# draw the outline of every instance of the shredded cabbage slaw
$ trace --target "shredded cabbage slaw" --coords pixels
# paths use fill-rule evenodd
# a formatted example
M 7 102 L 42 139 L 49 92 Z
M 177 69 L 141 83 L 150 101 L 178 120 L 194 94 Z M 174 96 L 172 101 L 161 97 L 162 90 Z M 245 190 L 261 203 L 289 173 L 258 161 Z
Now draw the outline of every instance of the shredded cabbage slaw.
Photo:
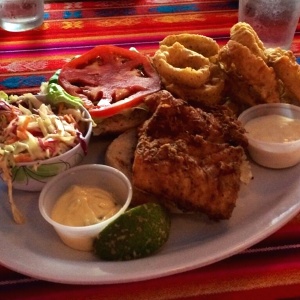
M 80 122 L 92 121 L 84 117 L 82 111 L 78 108 L 67 107 L 62 103 L 58 105 L 57 112 L 54 112 L 51 106 L 44 103 L 32 94 L 25 94 L 21 96 L 7 96 L 4 92 L 0 92 L 0 170 L 2 179 L 7 183 L 9 191 L 9 201 L 11 205 L 13 216 L 16 223 L 24 223 L 23 218 L 14 203 L 12 196 L 11 168 L 17 164 L 37 161 L 54 157 L 64 153 L 78 144 L 82 142 L 82 134 L 80 128 Z

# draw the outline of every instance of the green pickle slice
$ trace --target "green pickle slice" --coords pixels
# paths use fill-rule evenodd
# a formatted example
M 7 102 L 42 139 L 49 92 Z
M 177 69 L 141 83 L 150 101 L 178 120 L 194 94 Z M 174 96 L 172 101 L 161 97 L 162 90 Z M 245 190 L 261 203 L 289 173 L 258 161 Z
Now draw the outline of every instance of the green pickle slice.
M 122 261 L 136 259 L 148 256 L 159 250 L 166 242 L 169 236 L 171 224 L 170 216 L 161 205 L 154 203 L 147 203 L 130 209 L 123 214 L 105 228 L 94 241 L 94 251 L 97 256 L 103 260 L 118 261 Z

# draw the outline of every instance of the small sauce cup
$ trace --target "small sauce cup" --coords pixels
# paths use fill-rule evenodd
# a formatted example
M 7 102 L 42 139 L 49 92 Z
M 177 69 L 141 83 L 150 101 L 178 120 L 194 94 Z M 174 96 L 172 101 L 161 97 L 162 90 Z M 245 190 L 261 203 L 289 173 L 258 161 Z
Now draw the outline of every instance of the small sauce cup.
M 276 169 L 291 167 L 299 163 L 300 161 L 300 131 L 299 134 L 299 139 L 294 141 L 282 142 L 268 142 L 256 139 L 246 133 L 249 142 L 248 151 L 253 160 L 260 165 L 266 167 Z M 244 125 L 251 120 L 260 117 L 270 115 L 278 115 L 294 119 L 300 119 L 300 108 L 294 105 L 283 103 L 273 103 L 271 104 L 263 104 L 254 106 L 244 111 L 237 119 Z
M 46 184 L 42 190 L 39 199 L 39 208 L 40 212 L 46 221 L 54 228 L 58 235 L 65 244 L 74 249 L 84 251 L 91 251 L 93 247 L 93 242 L 97 235 L 110 223 L 126 211 L 126 210 L 130 204 L 132 196 L 132 186 L 128 178 L 122 173 L 116 169 L 105 165 L 95 164 L 87 164 L 74 167 L 58 175 Z M 97 187 L 110 192 L 114 197 L 117 202 L 121 205 L 121 209 L 111 217 L 105 220 L 95 224 L 86 226 L 71 226 L 63 225 L 54 221 L 51 217 L 52 209 L 59 198 L 71 185 L 87 185 Z

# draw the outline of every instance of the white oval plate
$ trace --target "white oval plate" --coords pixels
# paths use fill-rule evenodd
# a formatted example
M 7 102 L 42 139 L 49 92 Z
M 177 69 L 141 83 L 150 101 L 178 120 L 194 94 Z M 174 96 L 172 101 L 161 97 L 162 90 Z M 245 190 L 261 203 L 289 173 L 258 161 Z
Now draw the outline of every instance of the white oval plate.
M 48 281 L 73 284 L 105 284 L 131 282 L 161 277 L 190 270 L 208 265 L 233 255 L 255 244 L 276 231 L 296 215 L 300 210 L 300 165 L 289 169 L 281 170 L 274 170 L 266 169 L 253 165 L 254 180 L 247 186 L 242 187 L 236 207 L 230 220 L 216 223 L 208 220 L 204 217 L 187 215 L 173 217 L 170 237 L 166 245 L 155 255 L 142 259 L 124 262 L 109 262 L 99 261 L 93 254 L 73 250 L 62 244 L 54 231 L 41 217 L 38 210 L 38 193 L 14 191 L 16 202 L 28 219 L 25 225 L 16 225 L 12 220 L 8 203 L 6 186 L 0 181 L 0 237 L 1 241 L 0 254 L 0 263 L 13 270 L 32 277 Z M 90 153 L 84 163 L 96 162 L 101 164 L 106 144 L 93 141 L 90 146 Z

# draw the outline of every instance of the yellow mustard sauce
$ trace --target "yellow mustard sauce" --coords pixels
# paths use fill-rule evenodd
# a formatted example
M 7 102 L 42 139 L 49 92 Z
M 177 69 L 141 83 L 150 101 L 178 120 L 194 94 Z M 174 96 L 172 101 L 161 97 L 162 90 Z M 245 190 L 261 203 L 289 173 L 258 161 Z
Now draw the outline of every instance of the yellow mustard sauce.
M 300 139 L 300 120 L 273 114 L 275 115 L 268 115 L 256 118 L 251 120 L 245 124 L 245 128 L 247 132 L 249 137 L 258 140 L 265 142 L 272 142 L 281 143 L 293 141 Z
M 86 226 L 98 223 L 109 218 L 118 212 L 121 207 L 110 193 L 102 189 L 95 187 L 74 185 L 69 188 L 58 200 L 54 206 L 50 217 L 55 221 L 64 225 L 73 226 Z

